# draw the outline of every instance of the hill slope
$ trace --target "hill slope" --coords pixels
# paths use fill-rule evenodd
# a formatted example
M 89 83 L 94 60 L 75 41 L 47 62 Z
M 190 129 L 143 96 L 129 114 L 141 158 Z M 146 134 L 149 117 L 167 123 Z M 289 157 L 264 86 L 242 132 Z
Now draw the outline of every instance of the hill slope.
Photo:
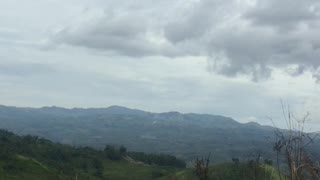
M 276 180 L 285 179 L 283 175 L 282 174 L 280 179 L 279 175 L 279 172 L 273 167 L 268 165 L 262 164 L 259 165 L 255 167 L 247 163 L 222 163 L 224 164 L 219 164 L 210 166 L 209 169 L 208 175 L 210 180 L 252 180 L 256 179 L 261 180 Z M 175 177 L 176 179 L 183 180 L 190 180 L 197 179 L 196 175 L 195 175 L 194 171 L 189 169 L 190 170 L 185 170 L 174 173 L 176 174 L 170 177 Z M 167 177 L 162 177 L 163 180 L 169 178 Z
M 124 152 L 115 159 L 115 148 L 111 154 L 109 150 L 98 151 L 88 147 L 79 148 L 53 143 L 48 140 L 32 136 L 17 136 L 12 133 L 0 129 L 0 179 L 17 180 L 23 179 L 24 180 L 51 180 L 89 179 L 93 180 L 106 179 L 134 179 L 138 180 L 145 179 L 155 179 L 159 177 L 167 176 L 173 173 L 180 168 L 168 165 L 173 161 L 167 161 L 168 166 L 151 165 L 139 163 L 130 162 L 121 157 L 128 155 Z M 152 155 L 153 157 L 157 158 L 168 157 L 165 156 Z M 166 159 L 161 159 L 165 163 Z
M 196 179 L 195 171 L 192 169 L 179 168 L 172 166 L 168 166 L 150 165 L 139 162 L 129 156 L 142 153 L 123 153 L 121 158 L 113 159 L 110 153 L 107 149 L 112 147 L 108 145 L 104 151 L 98 151 L 87 147 L 79 148 L 53 143 L 48 140 L 33 136 L 17 136 L 12 133 L 0 129 L 0 179 L 13 180 L 18 180 L 22 179 L 27 180 L 64 180 L 77 179 L 82 180 L 86 179 L 97 180 L 101 179 L 144 180 L 167 180 L 171 179 L 186 180 Z M 228 179 L 232 180 L 253 179 L 278 180 L 278 172 L 272 167 L 262 163 L 257 164 L 252 161 L 244 163 L 227 163 L 211 166 L 209 168 L 209 175 L 210 179 Z M 161 159 L 162 163 L 167 160 L 167 156 L 150 155 L 148 159 L 152 156 L 155 161 Z
M 134 151 L 141 151 L 151 153 L 160 153 L 171 154 L 187 160 L 191 160 L 195 157 L 204 155 L 210 152 L 215 156 L 214 163 L 229 160 L 233 157 L 244 158 L 248 159 L 251 155 L 258 151 L 263 153 L 264 158 L 270 158 L 274 157 L 272 150 L 273 137 L 274 131 L 272 127 L 262 126 L 256 123 L 241 124 L 230 118 L 221 116 L 202 114 L 182 114 L 177 112 L 157 113 L 151 113 L 133 109 L 117 106 L 112 106 L 108 108 L 98 108 L 82 109 L 80 108 L 68 109 L 57 107 L 29 108 L 21 108 L 4 106 L 0 106 L 0 128 L 7 129 L 19 134 L 30 134 L 47 138 L 56 142 L 73 145 L 90 146 L 97 148 L 103 148 L 106 144 L 123 145 Z

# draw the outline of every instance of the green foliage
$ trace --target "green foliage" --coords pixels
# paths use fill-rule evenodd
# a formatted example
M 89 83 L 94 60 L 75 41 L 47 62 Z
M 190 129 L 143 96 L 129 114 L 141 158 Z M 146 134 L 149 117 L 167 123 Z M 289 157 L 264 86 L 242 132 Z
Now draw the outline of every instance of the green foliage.
M 121 145 L 119 149 L 119 151 L 121 155 L 125 155 L 127 151 L 127 149 L 125 147 Z
M 176 173 L 179 168 L 184 168 L 186 164 L 182 161 L 173 156 L 160 154 L 147 154 L 139 152 L 128 152 L 124 146 L 116 147 L 107 145 L 103 151 L 96 150 L 89 147 L 73 147 L 52 142 L 45 139 L 33 136 L 18 136 L 6 131 L 0 130 L 0 179 L 15 179 L 37 180 L 46 179 L 51 180 L 62 179 L 62 180 L 75 178 L 82 179 L 128 179 L 132 180 L 149 179 L 172 179 L 173 175 L 180 179 L 195 179 L 195 174 L 193 170 L 186 170 Z M 272 179 L 277 180 L 278 172 L 268 164 L 272 164 L 272 160 L 266 160 L 264 165 L 259 164 L 254 161 L 250 161 L 247 163 L 226 163 L 209 167 L 209 179 L 216 179 L 241 180 L 245 179 L 262 178 L 266 180 Z M 121 157 L 128 156 L 136 161 L 140 161 L 148 165 L 127 161 Z
M 107 146 L 102 152 L 89 147 L 73 147 L 56 143 L 34 136 L 17 136 L 7 131 L 0 130 L 0 179 L 11 180 L 18 180 L 22 179 L 27 180 L 60 180 L 68 180 L 77 178 L 80 179 L 89 179 L 93 180 L 104 179 L 154 179 L 157 177 L 164 176 L 175 171 L 175 167 L 144 166 L 131 163 L 123 159 L 122 156 L 126 155 L 126 148 L 122 146 L 118 148 L 111 146 Z
M 148 180 L 160 178 L 160 177 L 166 180 L 170 180 L 170 174 L 174 174 L 177 170 L 173 167 L 155 166 L 145 165 L 141 164 L 129 163 L 128 162 L 124 160 L 114 161 L 108 160 L 110 161 L 105 162 L 104 167 L 105 167 L 105 171 L 104 175 L 106 179 L 110 179 L 129 180 Z
M 135 160 L 143 162 L 147 164 L 154 164 L 162 166 L 173 166 L 179 168 L 184 168 L 186 167 L 186 163 L 183 161 L 178 159 L 174 156 L 161 154 L 146 154 L 142 152 L 127 152 L 128 156 L 129 156 Z
M 115 147 L 108 145 L 107 145 L 104 150 L 104 152 L 107 158 L 111 159 L 112 160 L 120 160 L 122 156 L 120 150 L 121 149 L 116 149 Z
M 277 170 L 271 166 L 263 164 L 259 164 L 251 163 L 247 162 L 249 163 L 226 163 L 215 165 L 209 167 L 209 179 L 212 180 L 266 180 L 280 180 Z M 196 176 L 194 170 L 187 170 L 176 173 L 173 177 L 174 177 L 179 180 L 183 180 L 196 179 Z M 284 179 L 283 176 L 282 179 Z
M 271 166 L 273 165 L 273 160 L 267 159 L 266 160 L 265 158 L 264 163 Z

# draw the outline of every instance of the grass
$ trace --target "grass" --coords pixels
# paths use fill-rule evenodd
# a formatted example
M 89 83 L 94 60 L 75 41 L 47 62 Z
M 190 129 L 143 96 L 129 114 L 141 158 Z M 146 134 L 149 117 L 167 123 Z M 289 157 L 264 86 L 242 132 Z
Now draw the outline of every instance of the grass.
M 212 180 L 251 180 L 255 179 L 260 180 L 280 180 L 278 173 L 278 172 L 274 167 L 267 165 L 261 165 L 257 166 L 256 173 L 254 172 L 254 168 L 250 167 L 251 166 L 247 163 L 221 163 L 223 164 L 213 165 L 209 167 L 209 179 Z M 173 178 L 180 180 L 193 180 L 198 178 L 195 175 L 194 170 L 190 169 L 178 172 L 172 175 L 161 179 L 164 179 L 162 180 Z M 284 177 L 281 178 L 284 179 Z
M 193 169 L 187 169 L 181 170 L 170 167 L 157 166 L 133 163 L 123 159 L 123 160 L 116 161 L 108 160 L 104 161 L 104 171 L 103 173 L 104 179 L 138 180 L 150 180 L 154 179 L 163 180 L 169 180 L 173 179 L 182 180 L 192 180 L 196 179 Z M 23 156 L 15 156 L 17 157 L 6 162 L 2 160 L 0 163 L 0 179 L 7 180 L 60 180 L 68 180 L 76 177 L 72 177 L 60 174 L 56 169 L 52 169 L 31 158 Z M 212 165 L 209 169 L 209 176 L 210 180 L 247 180 L 254 179 L 254 172 L 248 163 L 222 163 L 224 164 Z M 257 169 L 257 179 L 262 180 L 280 180 L 278 172 L 274 167 L 267 165 L 259 165 Z M 79 179 L 88 179 L 95 180 L 100 178 L 81 172 L 79 172 Z
M 3 180 L 61 180 L 69 180 L 73 177 L 62 175 L 55 169 L 51 169 L 39 162 L 31 158 L 19 155 L 9 161 L 0 160 L 0 179 Z M 131 163 L 125 160 L 114 161 L 110 160 L 106 160 L 104 163 L 104 172 L 103 174 L 105 179 L 138 180 L 143 180 L 156 179 L 175 173 L 176 169 L 172 167 L 163 167 L 150 165 L 138 164 Z M 95 180 L 100 178 L 98 178 L 82 172 L 79 172 L 79 178 Z
M 40 164 L 40 163 L 28 158 L 20 156 L 15 157 L 17 158 L 12 159 L 9 161 L 0 161 L 0 179 L 7 180 L 22 180 L 20 179 L 27 180 L 55 180 L 59 179 L 63 180 L 67 179 L 67 177 L 61 176 L 59 176 L 57 172 L 55 170 L 49 169 Z
M 175 173 L 176 169 L 172 167 L 165 167 L 146 165 L 142 165 L 131 163 L 125 160 L 120 160 L 122 161 L 106 161 L 104 165 L 105 169 L 104 176 L 110 179 L 137 180 L 144 180 L 155 179 L 169 175 Z

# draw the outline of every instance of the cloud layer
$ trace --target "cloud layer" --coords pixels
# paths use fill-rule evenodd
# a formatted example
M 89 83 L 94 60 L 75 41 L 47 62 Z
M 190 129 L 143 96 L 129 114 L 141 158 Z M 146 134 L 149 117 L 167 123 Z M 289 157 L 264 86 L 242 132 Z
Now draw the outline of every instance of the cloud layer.
M 228 76 L 247 75 L 256 81 L 270 77 L 274 68 L 281 68 L 296 75 L 309 71 L 313 72 L 314 77 L 319 80 L 320 52 L 320 38 L 318 34 L 320 30 L 320 3 L 315 0 L 302 1 L 298 0 L 271 0 L 241 1 L 202 0 L 196 1 L 174 2 L 164 1 L 160 4 L 151 5 L 147 3 L 131 1 L 124 8 L 121 3 L 103 4 L 109 8 L 103 9 L 103 13 L 98 17 L 94 17 L 76 25 L 65 27 L 51 38 L 55 43 L 83 47 L 112 54 L 136 57 L 161 56 L 170 57 L 205 56 L 214 62 L 211 68 L 216 72 Z

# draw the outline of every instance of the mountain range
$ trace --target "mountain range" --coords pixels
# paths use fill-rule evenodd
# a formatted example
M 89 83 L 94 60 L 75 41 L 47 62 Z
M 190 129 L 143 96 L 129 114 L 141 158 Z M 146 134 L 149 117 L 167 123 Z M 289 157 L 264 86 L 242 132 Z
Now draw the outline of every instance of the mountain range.
M 275 141 L 274 128 L 270 126 L 262 126 L 255 122 L 247 123 L 240 123 L 231 118 L 217 115 L 171 112 L 161 113 L 154 113 L 118 106 L 113 106 L 106 108 L 77 108 L 69 109 L 58 107 L 26 108 L 4 106 L 0 106 L 0 128 L 8 130 L 21 135 L 29 134 L 47 138 L 55 142 L 77 146 L 90 146 L 98 149 L 102 149 L 107 145 L 113 145 L 118 146 L 123 145 L 132 151 L 136 151 L 150 153 L 169 154 L 174 155 L 185 160 L 190 161 L 197 157 L 211 154 L 212 162 L 216 163 L 224 161 L 229 161 L 233 158 L 237 158 L 245 160 L 251 159 L 261 153 L 265 159 L 275 157 L 272 149 Z

